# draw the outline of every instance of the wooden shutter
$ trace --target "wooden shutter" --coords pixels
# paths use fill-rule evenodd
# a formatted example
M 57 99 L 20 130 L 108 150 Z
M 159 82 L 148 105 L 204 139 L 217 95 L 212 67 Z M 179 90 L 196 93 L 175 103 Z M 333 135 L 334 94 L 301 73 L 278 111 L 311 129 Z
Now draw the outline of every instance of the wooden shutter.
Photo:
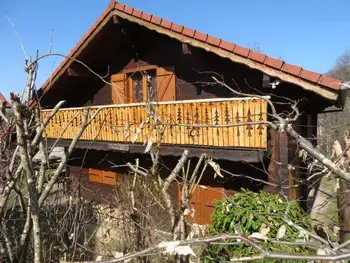
M 211 216 L 215 208 L 215 201 L 224 199 L 225 195 L 225 189 L 220 187 L 214 187 L 206 186 L 202 187 L 198 184 L 194 189 L 193 193 L 191 197 L 190 204 L 192 208 L 195 211 L 193 217 L 191 213 L 187 216 L 187 220 L 191 223 L 195 223 L 201 225 L 211 224 Z M 178 190 L 179 196 L 178 194 L 179 201 L 181 198 L 182 183 L 177 185 L 179 186 Z
M 127 99 L 127 89 L 126 91 L 127 84 L 126 86 L 127 79 L 126 74 L 122 73 L 118 74 L 116 74 L 111 76 L 111 82 L 113 85 L 111 86 L 111 90 L 112 100 L 114 104 L 122 104 L 126 103 Z
M 112 185 L 116 185 L 116 178 L 117 174 L 113 172 L 107 171 L 103 171 L 102 174 L 102 183 Z
M 114 172 L 106 171 L 95 169 L 90 168 L 89 171 L 89 181 L 94 182 L 96 182 L 111 185 L 116 185 L 117 178 L 117 174 Z
M 102 171 L 97 169 L 91 169 L 90 167 L 89 172 L 89 181 L 96 182 L 97 182 L 101 183 L 102 181 Z
M 157 79 L 157 89 L 158 101 L 172 101 L 176 100 L 175 92 L 176 90 L 176 84 L 174 70 L 173 68 L 164 68 L 160 67 L 156 69 Z

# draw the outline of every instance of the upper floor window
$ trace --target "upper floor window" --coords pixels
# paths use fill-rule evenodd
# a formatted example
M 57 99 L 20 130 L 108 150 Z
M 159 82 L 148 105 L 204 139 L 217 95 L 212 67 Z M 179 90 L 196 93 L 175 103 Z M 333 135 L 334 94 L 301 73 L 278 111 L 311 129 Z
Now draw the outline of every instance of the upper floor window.
M 112 87 L 112 100 L 115 104 L 145 102 L 149 100 L 152 101 L 171 101 L 175 100 L 175 76 L 173 68 L 166 68 L 151 66 L 146 66 L 146 67 L 137 69 L 133 71 L 131 70 L 126 70 L 123 72 L 118 74 L 112 75 L 111 79 Z
M 152 101 L 157 101 L 157 83 L 156 70 L 149 70 L 147 71 L 139 71 L 129 74 L 128 78 L 127 89 L 127 101 L 135 103 L 136 102 L 141 102 L 149 100 Z

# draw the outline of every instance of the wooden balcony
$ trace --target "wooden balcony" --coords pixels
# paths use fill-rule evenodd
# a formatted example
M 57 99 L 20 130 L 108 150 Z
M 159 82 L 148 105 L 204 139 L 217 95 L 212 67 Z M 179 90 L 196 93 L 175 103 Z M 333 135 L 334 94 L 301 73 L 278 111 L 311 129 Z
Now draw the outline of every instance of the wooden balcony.
M 212 148 L 236 148 L 263 149 L 267 147 L 267 127 L 263 124 L 249 124 L 266 120 L 267 114 L 267 104 L 265 100 L 256 98 L 222 98 L 218 99 L 194 100 L 166 102 L 138 103 L 112 105 L 107 105 L 90 107 L 89 117 L 99 110 L 94 120 L 89 125 L 83 134 L 80 140 L 132 144 L 130 143 L 142 144 L 150 140 L 157 141 L 157 129 L 164 129 L 162 144 L 170 145 Z M 45 138 L 53 138 L 72 139 L 80 127 L 82 120 L 83 107 L 62 109 L 52 118 L 47 127 L 45 133 Z M 42 110 L 42 118 L 48 115 L 52 110 Z M 161 124 L 156 127 L 154 118 L 156 114 Z M 227 127 L 229 124 L 239 124 L 243 125 Z M 155 114 L 149 114 L 151 108 Z

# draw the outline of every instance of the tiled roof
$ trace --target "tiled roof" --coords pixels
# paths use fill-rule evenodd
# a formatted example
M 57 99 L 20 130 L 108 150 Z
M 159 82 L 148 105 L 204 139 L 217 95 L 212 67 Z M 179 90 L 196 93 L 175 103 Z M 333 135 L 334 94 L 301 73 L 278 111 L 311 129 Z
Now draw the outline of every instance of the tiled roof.
M 268 73 L 276 73 L 276 76 L 281 75 L 287 76 L 286 78 L 298 79 L 306 83 L 314 85 L 315 89 L 320 87 L 320 88 L 335 92 L 339 90 L 341 85 L 342 81 L 314 72 L 307 70 L 295 65 L 289 64 L 279 59 L 273 58 L 261 53 L 209 35 L 171 22 L 161 18 L 141 11 L 112 0 L 109 5 L 102 14 L 95 22 L 67 56 L 70 57 L 74 56 L 82 45 L 89 37 L 113 11 L 117 11 L 117 14 L 123 14 L 128 19 L 138 19 L 138 21 L 144 21 L 148 25 L 152 25 L 187 38 L 189 38 L 204 44 L 239 57 L 241 63 L 246 63 L 250 65 L 258 65 L 255 67 L 259 69 L 263 68 Z M 58 67 L 47 81 L 43 84 L 42 89 L 45 92 L 51 81 L 54 81 L 60 71 L 70 61 L 67 57 Z
M 6 108 L 11 108 L 11 105 L 6 99 L 0 91 L 0 101 L 6 101 Z

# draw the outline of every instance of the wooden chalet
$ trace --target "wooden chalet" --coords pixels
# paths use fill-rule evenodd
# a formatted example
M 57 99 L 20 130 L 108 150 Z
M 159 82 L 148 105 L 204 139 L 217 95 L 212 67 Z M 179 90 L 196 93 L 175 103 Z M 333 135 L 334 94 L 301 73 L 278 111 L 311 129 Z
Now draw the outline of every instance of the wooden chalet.
M 142 165 L 147 166 L 151 161 L 145 150 L 145 142 L 152 138 L 151 123 L 147 122 L 146 102 L 153 101 L 154 108 L 162 122 L 168 124 L 162 142 L 161 153 L 164 166 L 173 167 L 185 149 L 189 149 L 189 156 L 194 159 L 205 153 L 212 157 L 222 168 L 231 172 L 271 182 L 278 187 L 268 186 L 261 183 L 240 177 L 227 176 L 213 179 L 213 171 L 208 170 L 201 183 L 208 187 L 198 191 L 192 201 L 199 211 L 197 221 L 201 223 L 208 222 L 214 199 L 219 199 L 226 191 L 238 191 L 242 186 L 256 191 L 265 187 L 265 191 L 276 192 L 281 185 L 293 185 L 297 179 L 299 184 L 306 174 L 296 153 L 297 147 L 285 133 L 277 134 L 264 125 L 252 125 L 248 123 L 269 119 L 267 101 L 258 98 L 240 97 L 213 81 L 212 76 L 217 76 L 232 88 L 246 93 L 270 96 L 276 104 L 277 110 L 282 113 L 291 110 L 287 100 L 299 100 L 300 117 L 295 124 L 295 129 L 307 138 L 316 139 L 317 114 L 330 105 L 339 105 L 339 81 L 268 56 L 252 50 L 143 12 L 111 0 L 109 6 L 67 56 L 75 59 L 65 59 L 39 90 L 44 118 L 61 99 L 66 101 L 64 108 L 59 111 L 47 127 L 45 136 L 51 141 L 62 136 L 57 146 L 67 147 L 80 126 L 84 107 L 90 106 L 92 115 L 99 107 L 103 107 L 84 133 L 69 163 L 70 176 L 82 176 L 91 189 L 106 189 L 118 184 L 118 176 L 125 171 L 112 167 L 110 161 L 118 165 L 139 158 Z M 304 189 L 297 191 L 290 189 L 290 197 L 306 198 Z M 247 122 L 245 126 L 224 127 L 224 124 Z M 222 126 L 214 127 L 190 128 L 198 124 Z M 144 127 L 135 140 L 135 135 L 142 122 Z M 125 127 L 130 127 L 130 136 L 125 136 Z M 289 169 L 288 164 L 295 165 L 296 169 Z M 169 171 L 164 167 L 164 174 Z

